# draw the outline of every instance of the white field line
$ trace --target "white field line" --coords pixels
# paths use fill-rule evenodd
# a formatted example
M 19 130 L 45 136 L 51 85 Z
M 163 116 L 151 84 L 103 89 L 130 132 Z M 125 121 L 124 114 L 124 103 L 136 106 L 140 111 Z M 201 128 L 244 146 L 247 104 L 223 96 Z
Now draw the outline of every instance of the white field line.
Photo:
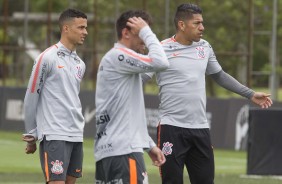
M 240 178 L 245 178 L 249 179 L 247 178 L 252 179 L 264 179 L 268 178 L 273 179 L 282 180 L 282 176 L 274 175 L 262 175 L 264 176 L 260 175 L 240 175 Z
M 222 162 L 227 162 L 236 163 L 234 162 L 239 163 L 245 163 L 246 161 L 246 159 L 236 158 L 215 158 L 215 161 Z

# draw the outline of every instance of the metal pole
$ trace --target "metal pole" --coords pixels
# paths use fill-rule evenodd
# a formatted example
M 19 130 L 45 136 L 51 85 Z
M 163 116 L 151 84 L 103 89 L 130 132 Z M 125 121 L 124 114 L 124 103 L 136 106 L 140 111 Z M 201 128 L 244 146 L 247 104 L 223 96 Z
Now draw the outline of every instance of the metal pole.
M 117 19 L 120 13 L 119 6 L 120 1 L 119 0 L 115 0 L 115 21 Z M 114 26 L 113 32 L 115 36 L 115 40 L 117 40 L 116 27 L 115 23 Z
M 25 0 L 24 5 L 24 29 L 23 40 L 24 52 L 28 51 L 27 50 L 27 43 L 26 43 L 28 40 L 28 25 L 29 19 L 28 21 L 29 5 L 29 0 Z M 20 72 L 19 70 L 16 75 L 22 74 L 20 76 L 21 83 L 25 83 L 25 81 L 26 77 L 25 77 L 27 65 L 26 62 L 27 64 L 27 60 L 26 58 L 22 61 L 23 63 L 21 64 L 22 68 Z M 18 85 L 18 80 L 16 82 Z M 18 71 L 18 66 L 17 69 Z
M 254 25 L 254 11 L 253 0 L 249 0 L 249 22 L 248 39 L 248 50 L 247 67 L 247 75 L 246 73 L 247 79 L 247 85 L 248 87 L 252 87 L 252 73 L 253 55 L 253 43 Z
M 165 36 L 166 38 L 169 37 L 169 26 L 170 12 L 170 5 L 169 7 L 170 3 L 170 0 L 166 0 L 165 3 L 165 29 L 164 27 L 165 32 Z
M 24 29 L 23 44 L 26 49 L 26 41 L 28 37 L 28 16 L 29 6 L 28 8 L 29 4 L 29 0 L 25 0 L 24 9 Z
M 273 0 L 273 9 L 272 30 L 271 47 L 271 58 L 270 56 L 271 62 L 271 70 L 270 83 L 270 87 L 271 91 L 272 99 L 277 100 L 277 73 L 276 69 L 277 63 L 276 64 L 277 44 L 277 4 L 277 0 Z
M 47 46 L 48 48 L 51 44 L 51 37 L 52 25 L 51 20 L 52 4 L 52 0 L 48 0 L 48 10 L 47 25 Z
M 93 87 L 95 88 L 97 77 L 97 70 L 98 56 L 97 47 L 98 25 L 98 20 L 97 22 L 98 14 L 98 8 L 97 1 L 99 0 L 92 0 L 94 1 L 93 6 L 93 13 L 94 17 L 93 22 L 93 63 L 92 67 L 93 83 Z
M 5 46 L 7 43 L 7 35 L 8 19 L 8 0 L 4 0 L 3 2 L 4 12 L 4 17 L 3 34 L 3 42 Z M 3 49 L 3 61 L 1 69 L 3 86 L 7 85 L 6 84 L 6 77 L 7 73 L 6 70 L 7 50 L 5 49 Z
M 146 6 L 147 2 L 146 0 L 143 0 L 142 3 L 143 10 L 146 11 L 146 10 L 147 4 Z

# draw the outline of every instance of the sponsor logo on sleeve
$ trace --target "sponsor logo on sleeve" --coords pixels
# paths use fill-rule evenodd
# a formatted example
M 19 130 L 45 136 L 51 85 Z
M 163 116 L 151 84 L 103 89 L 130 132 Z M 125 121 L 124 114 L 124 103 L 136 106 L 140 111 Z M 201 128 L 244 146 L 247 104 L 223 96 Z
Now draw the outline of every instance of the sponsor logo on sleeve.
M 120 61 L 123 61 L 124 59 L 124 54 L 123 56 L 122 54 L 118 56 L 118 60 Z
M 46 62 L 45 64 L 43 64 L 41 71 L 40 79 L 38 87 L 39 86 L 38 90 L 37 88 L 37 93 L 40 94 L 41 90 L 42 86 L 43 88 L 44 79 L 44 75 L 46 71 L 47 66 Z

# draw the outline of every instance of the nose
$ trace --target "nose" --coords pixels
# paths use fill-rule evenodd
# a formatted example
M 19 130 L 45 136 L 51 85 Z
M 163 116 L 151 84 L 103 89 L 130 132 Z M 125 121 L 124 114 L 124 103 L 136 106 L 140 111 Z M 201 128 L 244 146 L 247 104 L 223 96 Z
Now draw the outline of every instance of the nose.
M 87 35 L 88 35 L 88 33 L 86 29 L 85 28 L 84 34 Z
M 203 24 L 201 24 L 199 28 L 199 30 L 203 31 L 205 29 Z

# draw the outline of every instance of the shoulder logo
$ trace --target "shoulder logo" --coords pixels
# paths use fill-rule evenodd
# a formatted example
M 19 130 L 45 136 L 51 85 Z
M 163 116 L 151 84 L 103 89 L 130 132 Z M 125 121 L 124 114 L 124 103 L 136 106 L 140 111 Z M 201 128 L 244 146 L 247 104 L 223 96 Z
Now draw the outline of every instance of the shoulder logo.
M 76 57 L 74 57 L 75 62 L 78 64 L 80 63 L 80 59 Z
M 178 52 L 175 52 L 171 55 L 175 57 L 176 57 L 182 53 Z
M 59 65 L 56 67 L 60 68 L 64 68 L 64 66 L 63 65 Z
M 124 59 L 124 54 L 123 56 L 122 54 L 118 56 L 118 60 L 120 61 L 123 61 Z
M 164 142 L 166 143 L 163 143 L 163 147 L 162 150 L 163 154 L 167 156 L 172 154 L 172 148 L 173 144 L 168 142 Z
M 51 169 L 51 172 L 58 175 L 63 173 L 64 171 L 63 166 L 62 168 L 63 162 L 62 161 L 56 160 L 55 162 L 53 161 L 50 163 L 53 165 Z
M 202 58 L 201 59 L 205 58 L 205 54 L 204 47 L 198 46 L 200 47 L 196 47 L 197 53 L 198 58 Z
M 63 58 L 61 57 L 65 57 L 65 53 L 63 52 L 58 51 L 57 53 L 58 57 Z

